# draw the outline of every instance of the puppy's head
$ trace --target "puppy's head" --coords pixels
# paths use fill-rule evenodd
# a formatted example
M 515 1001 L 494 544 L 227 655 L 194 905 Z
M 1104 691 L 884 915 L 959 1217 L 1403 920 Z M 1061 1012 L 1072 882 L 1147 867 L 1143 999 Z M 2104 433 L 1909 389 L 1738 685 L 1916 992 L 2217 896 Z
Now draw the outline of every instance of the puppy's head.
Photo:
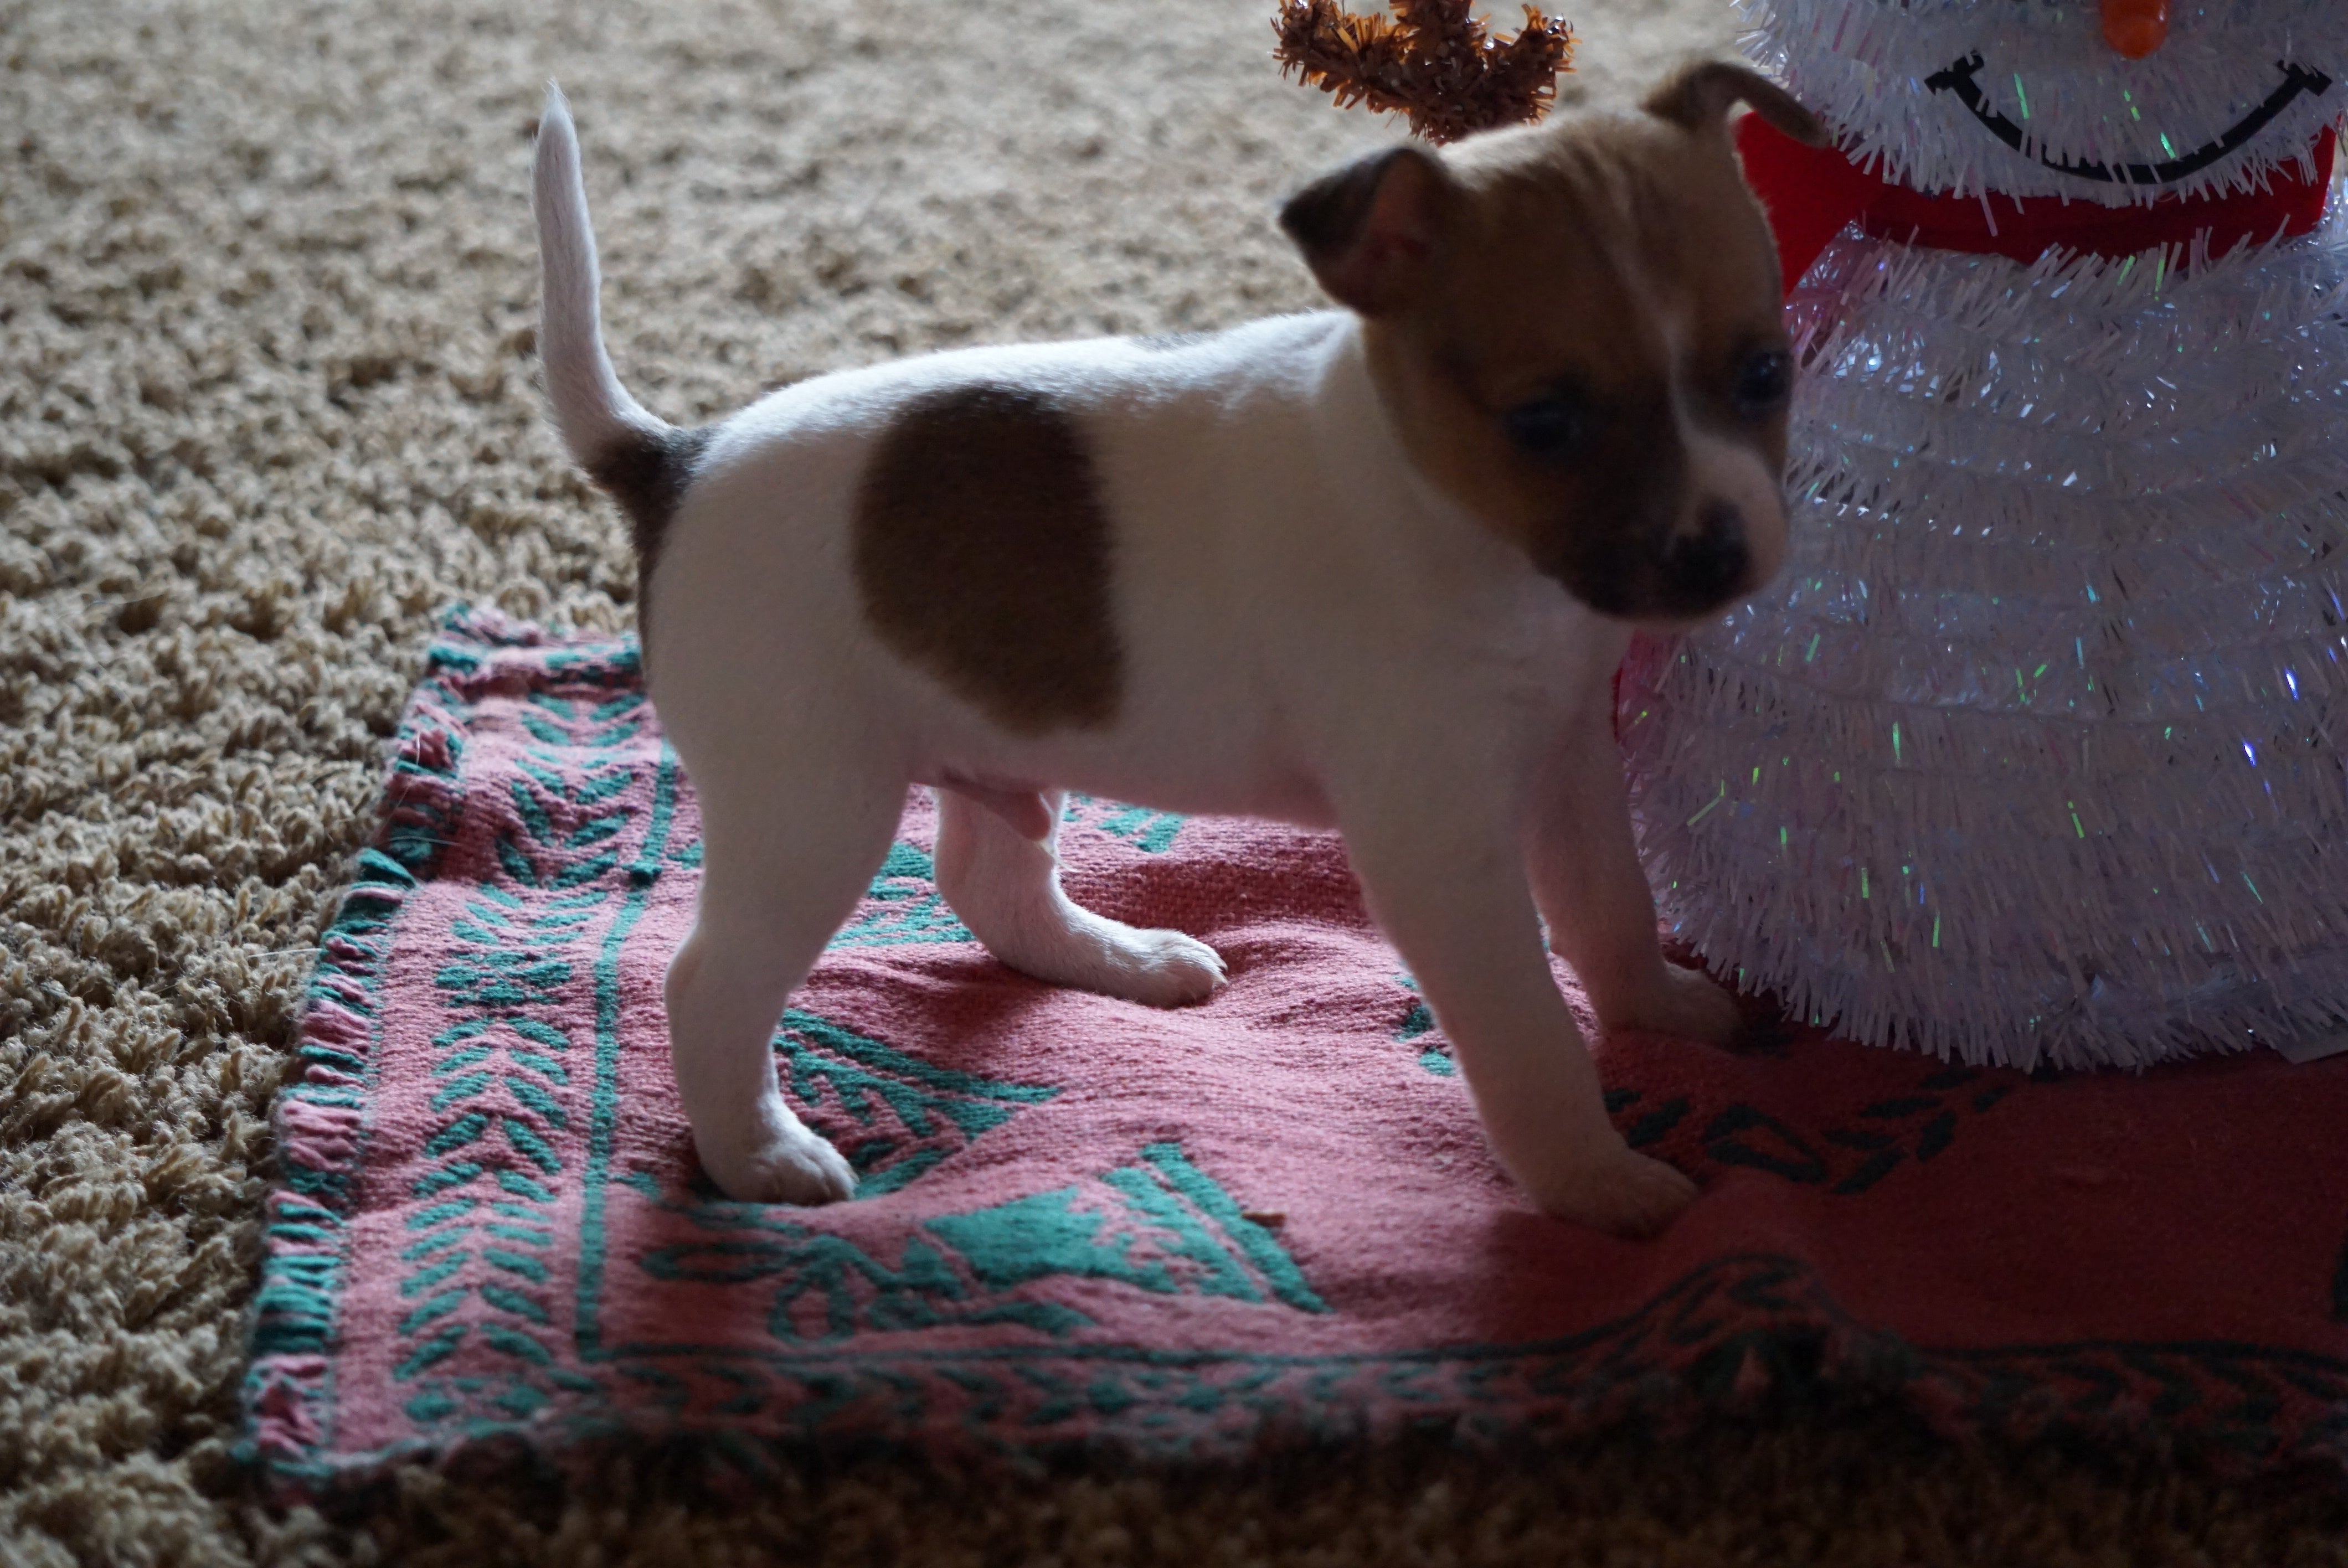
M 1414 462 L 1470 513 L 1521 545 L 1536 566 L 1601 614 L 1649 623 L 1685 624 L 1756 589 L 1776 571 L 1787 548 L 1782 478 L 1792 363 L 1780 316 L 1779 271 L 1770 231 L 1741 177 L 1728 134 L 1728 109 L 1741 99 L 1789 135 L 1819 145 L 1824 128 L 1774 84 L 1741 66 L 1704 62 L 1672 76 L 1632 114 L 1578 117 L 1470 139 L 1442 155 L 1410 145 L 1369 157 L 1309 185 L 1282 209 L 1281 221 L 1329 294 L 1364 317 L 1372 371 Z

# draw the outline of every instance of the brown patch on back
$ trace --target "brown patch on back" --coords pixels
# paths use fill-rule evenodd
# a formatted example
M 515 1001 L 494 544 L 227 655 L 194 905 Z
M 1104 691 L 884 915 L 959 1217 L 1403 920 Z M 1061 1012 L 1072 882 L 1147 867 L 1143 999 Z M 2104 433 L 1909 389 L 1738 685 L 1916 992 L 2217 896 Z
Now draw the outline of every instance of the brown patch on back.
M 916 397 L 899 411 L 876 445 L 860 486 L 853 525 L 853 566 L 868 622 L 900 655 L 931 673 L 1004 728 L 1023 733 L 1106 724 L 1117 712 L 1122 663 L 1113 620 L 1109 527 L 1092 464 L 1071 415 L 1046 394 L 1016 386 L 978 384 L 942 388 Z
M 634 433 L 602 448 L 584 464 L 590 477 L 613 497 L 629 521 L 638 575 L 637 613 L 640 644 L 649 641 L 650 604 L 649 586 L 669 525 L 690 486 L 693 466 L 714 436 L 714 426 L 686 428 L 666 427 L 658 433 Z

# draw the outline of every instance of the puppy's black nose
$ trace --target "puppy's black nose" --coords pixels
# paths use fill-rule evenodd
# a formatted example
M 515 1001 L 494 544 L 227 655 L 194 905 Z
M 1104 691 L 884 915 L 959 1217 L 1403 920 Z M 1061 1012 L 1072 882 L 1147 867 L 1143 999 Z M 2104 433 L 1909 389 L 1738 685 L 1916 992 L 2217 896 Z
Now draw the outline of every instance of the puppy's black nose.
M 1728 598 L 1744 585 L 1752 565 L 1746 524 L 1739 509 L 1730 502 L 1714 497 L 1699 507 L 1693 531 L 1675 533 L 1665 545 L 1662 569 L 1674 597 L 1706 609 Z

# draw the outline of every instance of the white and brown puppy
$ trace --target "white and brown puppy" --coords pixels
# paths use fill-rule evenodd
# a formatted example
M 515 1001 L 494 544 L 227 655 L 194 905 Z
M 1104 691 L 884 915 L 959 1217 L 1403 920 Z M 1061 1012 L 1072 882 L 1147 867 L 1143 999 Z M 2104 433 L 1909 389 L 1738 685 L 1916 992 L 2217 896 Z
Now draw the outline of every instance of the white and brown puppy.
M 1280 220 L 1339 309 L 1172 341 L 1117 339 L 959 351 L 804 382 L 697 430 L 664 424 L 622 389 L 601 341 L 597 267 L 567 106 L 550 95 L 533 174 L 545 292 L 541 347 L 563 439 L 633 522 L 651 693 L 701 802 L 706 863 L 693 929 L 668 969 L 666 997 L 677 1087 L 707 1172 L 733 1198 L 813 1204 L 850 1194 L 851 1170 L 782 1100 L 769 1042 L 786 999 L 855 905 L 889 848 L 909 783 L 937 790 L 939 890 L 992 953 L 1029 975 L 1161 1006 L 1199 1001 L 1224 982 L 1218 955 L 1185 934 L 1128 927 L 1076 907 L 1060 890 L 1053 839 L 1068 788 L 1180 812 L 1251 815 L 1341 830 L 1369 904 L 1448 1033 L 1498 1156 L 1543 1211 L 1624 1235 L 1654 1231 L 1692 1198 L 1686 1177 L 1630 1150 L 1608 1122 L 1594 1069 L 1542 952 L 1540 916 L 1604 1022 L 1718 1040 L 1738 1025 L 1728 997 L 1660 956 L 1651 893 L 1635 857 L 1610 715 L 1610 681 L 1634 623 L 1673 625 L 1713 612 L 1767 579 L 1784 554 L 1783 456 L 1790 367 L 1772 237 L 1741 179 L 1725 122 L 1739 99 L 1806 140 L 1823 133 L 1779 88 L 1741 67 L 1705 63 L 1673 76 L 1634 112 L 1572 117 L 1433 151 L 1406 145 L 1340 169 L 1293 197 Z

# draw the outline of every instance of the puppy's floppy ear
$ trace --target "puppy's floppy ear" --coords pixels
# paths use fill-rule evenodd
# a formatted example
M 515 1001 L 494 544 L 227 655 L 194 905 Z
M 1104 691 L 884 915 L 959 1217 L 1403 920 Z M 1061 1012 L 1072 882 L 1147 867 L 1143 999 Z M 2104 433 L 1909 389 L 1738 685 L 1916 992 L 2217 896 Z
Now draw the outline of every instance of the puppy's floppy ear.
M 1698 61 L 1681 67 L 1649 94 L 1642 106 L 1649 112 L 1694 132 L 1723 126 L 1729 108 L 1739 100 L 1749 105 L 1769 126 L 1806 146 L 1824 147 L 1830 138 L 1824 123 L 1772 80 L 1744 65 L 1717 61 Z
M 1437 156 L 1407 144 L 1366 157 L 1317 179 L 1295 194 L 1280 209 L 1279 223 L 1303 255 L 1318 282 L 1333 298 L 1367 317 L 1389 313 L 1404 304 L 1422 287 L 1436 267 L 1458 190 Z

